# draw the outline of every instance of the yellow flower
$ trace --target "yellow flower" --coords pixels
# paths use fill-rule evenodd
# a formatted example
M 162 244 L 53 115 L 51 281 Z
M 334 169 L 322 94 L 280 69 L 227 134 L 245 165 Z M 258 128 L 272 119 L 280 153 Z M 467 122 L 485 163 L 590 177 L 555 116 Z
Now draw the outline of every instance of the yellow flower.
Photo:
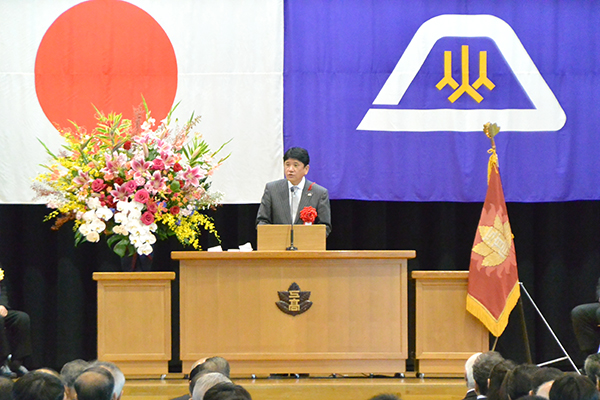
M 0 268 L 0 281 L 4 279 L 4 270 Z

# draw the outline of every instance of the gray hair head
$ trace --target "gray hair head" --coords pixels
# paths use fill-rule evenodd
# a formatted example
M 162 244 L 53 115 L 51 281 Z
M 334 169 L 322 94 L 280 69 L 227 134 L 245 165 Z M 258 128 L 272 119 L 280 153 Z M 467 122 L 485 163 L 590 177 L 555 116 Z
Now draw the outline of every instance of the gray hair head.
M 204 395 L 210 388 L 219 383 L 223 382 L 227 382 L 231 383 L 231 380 L 224 375 L 216 372 L 212 372 L 201 376 L 196 382 L 194 386 L 192 397 L 193 400 L 203 400 Z

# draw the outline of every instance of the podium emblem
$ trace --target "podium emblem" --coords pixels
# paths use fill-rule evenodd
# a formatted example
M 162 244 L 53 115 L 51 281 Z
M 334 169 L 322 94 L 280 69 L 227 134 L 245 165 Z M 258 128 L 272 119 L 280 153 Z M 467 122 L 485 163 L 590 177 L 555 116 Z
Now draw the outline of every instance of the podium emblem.
M 277 307 L 283 312 L 289 315 L 295 316 L 303 313 L 311 307 L 313 303 L 309 300 L 311 293 L 310 291 L 301 291 L 298 284 L 294 282 L 289 286 L 288 291 L 278 291 L 278 296 L 280 300 L 276 302 Z

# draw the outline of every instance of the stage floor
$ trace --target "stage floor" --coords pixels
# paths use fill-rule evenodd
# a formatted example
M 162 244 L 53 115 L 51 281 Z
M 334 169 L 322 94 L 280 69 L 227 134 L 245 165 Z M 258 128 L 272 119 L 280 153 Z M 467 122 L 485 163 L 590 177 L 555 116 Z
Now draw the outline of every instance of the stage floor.
M 428 378 L 420 379 L 409 376 L 403 379 L 397 378 L 344 377 L 330 378 L 274 379 L 264 378 L 251 379 L 245 378 L 233 378 L 234 382 L 243 386 L 249 391 L 252 396 L 253 400 L 278 400 L 282 399 L 297 400 L 366 400 L 375 395 L 383 393 L 392 393 L 397 395 L 403 400 L 462 400 L 466 392 L 466 387 L 463 379 L 453 378 Z M 188 389 L 187 379 L 166 377 L 168 379 L 127 379 L 122 400 L 169 400 L 187 393 Z

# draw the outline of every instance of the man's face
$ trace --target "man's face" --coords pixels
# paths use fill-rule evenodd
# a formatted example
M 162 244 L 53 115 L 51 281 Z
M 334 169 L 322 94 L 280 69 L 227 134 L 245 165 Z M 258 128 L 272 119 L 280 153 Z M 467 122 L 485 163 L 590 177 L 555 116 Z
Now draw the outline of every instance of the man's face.
M 289 158 L 284 163 L 284 169 L 286 177 L 293 185 L 298 185 L 304 176 L 308 173 L 309 169 L 309 165 L 305 165 L 297 159 Z

